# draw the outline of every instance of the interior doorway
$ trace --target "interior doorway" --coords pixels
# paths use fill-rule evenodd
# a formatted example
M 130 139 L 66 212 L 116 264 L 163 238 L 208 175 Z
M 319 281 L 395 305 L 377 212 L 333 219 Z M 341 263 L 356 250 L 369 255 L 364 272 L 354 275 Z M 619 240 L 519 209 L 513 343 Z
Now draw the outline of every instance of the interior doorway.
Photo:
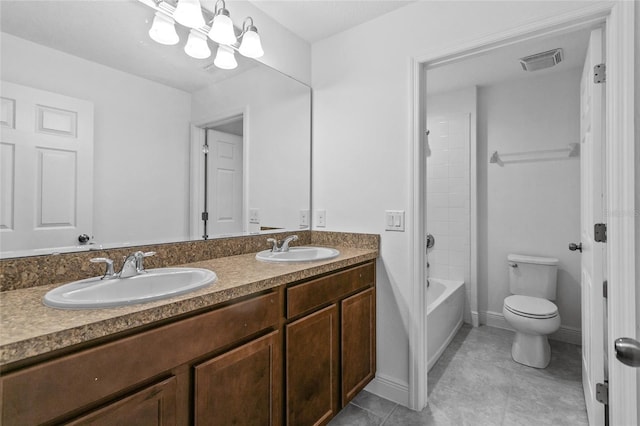
M 191 148 L 191 201 L 190 230 L 192 238 L 203 239 L 214 237 L 240 235 L 251 231 L 247 213 L 245 191 L 248 179 L 246 171 L 247 145 L 245 128 L 246 122 L 243 113 L 231 113 L 224 117 L 192 127 Z
M 425 95 L 428 78 L 424 70 L 484 54 L 495 49 L 544 36 L 561 34 L 583 28 L 590 28 L 597 24 L 607 24 L 607 51 L 611 53 L 608 62 L 617 70 L 616 78 L 633 86 L 633 64 L 624 59 L 623 53 L 633 48 L 633 6 L 618 4 L 594 6 L 589 11 L 563 17 L 564 21 L 543 22 L 518 31 L 511 31 L 477 43 L 458 48 L 435 52 L 420 58 L 414 58 L 412 65 L 414 94 L 412 132 L 414 144 L 413 183 L 415 227 L 413 266 L 415 318 L 419 318 L 410 331 L 411 348 L 410 373 L 410 405 L 415 409 L 420 409 L 427 403 L 426 361 L 425 292 L 423 285 L 426 259 L 424 255 L 426 206 L 424 197 L 426 182 L 426 155 L 425 138 L 427 110 Z M 610 189 L 617 182 L 625 183 L 625 191 L 616 190 L 616 195 L 606 200 L 609 209 L 625 205 L 632 206 L 634 197 L 633 132 L 633 104 L 625 98 L 623 87 L 619 83 L 608 88 L 606 105 L 614 105 L 620 116 L 607 115 L 607 140 L 620 140 L 620 146 L 607 149 L 607 185 Z M 610 280 L 621 280 L 615 297 L 609 294 L 609 313 L 612 305 L 624 311 L 624 315 L 616 313 L 609 323 L 609 340 L 619 333 L 635 334 L 631 318 L 635 318 L 635 293 L 632 285 L 622 282 L 623 277 L 630 278 L 635 274 L 632 260 L 625 266 L 620 262 L 629 256 L 624 251 L 633 246 L 633 218 L 610 218 L 610 223 L 616 223 L 616 228 L 627 229 L 627 236 L 617 233 L 618 240 L 606 248 L 611 272 Z M 624 375 L 612 356 L 610 347 L 608 355 L 609 370 L 617 370 L 611 375 L 618 398 L 610 402 L 616 408 L 611 419 L 621 424 L 636 421 L 637 409 L 633 403 L 636 399 L 636 375 Z M 622 154 L 626 149 L 631 158 L 625 158 Z M 613 261 L 620 269 L 613 272 Z

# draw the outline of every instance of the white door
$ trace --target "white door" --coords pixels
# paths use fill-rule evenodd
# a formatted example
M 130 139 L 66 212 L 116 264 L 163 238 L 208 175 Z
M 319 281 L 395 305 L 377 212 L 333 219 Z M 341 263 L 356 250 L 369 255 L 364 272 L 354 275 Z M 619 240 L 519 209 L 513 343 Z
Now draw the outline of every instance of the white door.
M 20 252 L 26 250 L 60 247 L 77 246 L 79 234 L 92 235 L 93 211 L 93 103 L 4 81 L 1 84 L 2 109 L 1 118 L 0 165 L 3 169 L 0 173 L 0 235 L 2 252 Z
M 238 233 L 243 232 L 243 145 L 243 137 L 208 129 L 207 138 L 209 149 L 209 170 L 208 177 L 210 216 L 210 228 L 209 235 L 212 236 Z
M 583 249 L 582 256 L 581 284 L 582 288 L 582 356 L 583 386 L 590 425 L 603 425 L 605 420 L 604 406 L 596 400 L 596 383 L 604 383 L 605 373 L 605 341 L 604 330 L 605 318 L 603 290 L 605 250 L 605 244 L 594 241 L 594 224 L 604 222 L 603 213 L 604 203 L 603 199 L 604 155 L 604 83 L 594 83 L 594 66 L 603 62 L 603 33 L 600 28 L 592 31 L 580 85 L 581 95 L 580 128 L 581 146 L 581 240 Z

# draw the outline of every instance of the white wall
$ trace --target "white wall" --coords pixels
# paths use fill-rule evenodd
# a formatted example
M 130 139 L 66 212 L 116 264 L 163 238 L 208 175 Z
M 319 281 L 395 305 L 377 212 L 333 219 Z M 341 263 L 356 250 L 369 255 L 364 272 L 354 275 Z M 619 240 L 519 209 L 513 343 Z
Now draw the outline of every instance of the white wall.
M 480 88 L 478 93 L 479 257 L 478 297 L 481 319 L 491 324 L 492 316 L 501 315 L 504 298 L 509 295 L 508 270 L 506 256 L 511 253 L 559 258 L 558 275 L 557 303 L 563 326 L 580 330 L 581 324 L 580 253 L 568 251 L 567 244 L 580 241 L 580 163 L 578 157 L 539 162 L 506 163 L 502 166 L 488 163 L 488 159 L 494 151 L 504 153 L 566 148 L 569 143 L 579 143 L 580 92 L 579 88 L 581 69 L 574 69 L 546 75 L 517 80 Z
M 6 34 L 2 33 L 1 42 L 2 58 L 1 71 L 3 80 L 90 101 L 94 103 L 94 237 L 100 244 L 131 241 L 184 240 L 188 234 L 188 207 L 189 121 L 191 113 L 190 94 Z
M 587 6 L 586 2 L 542 2 L 538 1 L 498 2 L 471 1 L 467 2 L 417 2 L 312 45 L 312 85 L 314 89 L 313 160 L 313 206 L 327 210 L 327 230 L 381 233 L 381 258 L 378 264 L 378 378 L 384 378 L 384 383 L 374 384 L 376 392 L 406 403 L 409 366 L 409 346 L 406 331 L 410 320 L 411 284 L 411 196 L 410 87 L 409 58 L 447 47 L 471 42 L 478 38 Z M 407 229 L 405 233 L 384 233 L 384 212 L 387 208 L 407 210 Z
M 194 123 L 207 123 L 229 111 L 233 114 L 240 110 L 248 110 L 248 115 L 244 119 L 249 131 L 244 135 L 244 149 L 249 163 L 244 177 L 248 180 L 249 209 L 259 208 L 261 226 L 295 229 L 300 224 L 299 213 L 301 209 L 309 210 L 310 166 L 310 147 L 309 140 L 311 121 L 310 113 L 311 92 L 308 87 L 266 67 L 256 67 L 216 85 L 212 85 L 193 94 L 192 119 Z
M 465 89 L 432 95 L 427 94 L 427 128 L 431 131 L 428 138 L 431 154 L 427 159 L 427 231 L 434 235 L 436 244 L 428 253 L 429 277 L 441 278 L 465 281 L 466 299 L 464 315 L 464 322 L 478 324 L 477 292 L 476 283 L 471 274 L 471 149 L 476 143 L 476 87 L 470 87 Z

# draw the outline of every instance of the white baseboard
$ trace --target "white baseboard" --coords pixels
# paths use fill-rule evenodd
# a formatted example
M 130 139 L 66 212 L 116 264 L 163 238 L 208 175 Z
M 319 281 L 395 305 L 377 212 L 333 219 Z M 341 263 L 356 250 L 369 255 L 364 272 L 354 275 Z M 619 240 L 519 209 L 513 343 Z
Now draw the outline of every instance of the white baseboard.
M 582 339 L 581 330 L 576 328 L 565 326 L 561 326 L 559 330 L 549 336 L 550 339 L 578 345 L 582 345 Z M 508 323 L 502 314 L 500 313 L 489 311 L 481 311 L 479 314 L 479 322 L 488 326 L 498 328 L 515 331 Z
M 574 344 L 580 346 L 582 345 L 582 336 L 581 329 L 565 326 L 561 326 L 561 328 L 555 333 L 550 336 L 551 339 L 555 340 L 569 343 Z
M 409 393 L 408 384 L 398 381 L 393 378 L 378 374 L 376 374 L 376 377 L 364 388 L 369 392 L 404 406 L 408 408 L 409 402 Z

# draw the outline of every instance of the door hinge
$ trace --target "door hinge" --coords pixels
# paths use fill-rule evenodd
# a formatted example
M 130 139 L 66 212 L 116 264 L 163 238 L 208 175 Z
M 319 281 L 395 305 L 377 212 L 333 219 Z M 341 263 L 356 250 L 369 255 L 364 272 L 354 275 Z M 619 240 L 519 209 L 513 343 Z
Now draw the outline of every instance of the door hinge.
M 601 403 L 605 405 L 608 405 L 608 382 L 606 379 L 604 383 L 597 383 L 596 386 L 596 400 Z
M 606 65 L 603 63 L 594 66 L 594 83 L 598 84 L 606 82 Z
M 603 282 L 603 297 L 606 298 L 608 297 L 608 282 L 609 281 L 605 280 Z
M 595 242 L 599 242 L 606 243 L 607 241 L 607 228 L 606 224 L 602 223 L 598 223 L 594 225 L 594 238 Z

